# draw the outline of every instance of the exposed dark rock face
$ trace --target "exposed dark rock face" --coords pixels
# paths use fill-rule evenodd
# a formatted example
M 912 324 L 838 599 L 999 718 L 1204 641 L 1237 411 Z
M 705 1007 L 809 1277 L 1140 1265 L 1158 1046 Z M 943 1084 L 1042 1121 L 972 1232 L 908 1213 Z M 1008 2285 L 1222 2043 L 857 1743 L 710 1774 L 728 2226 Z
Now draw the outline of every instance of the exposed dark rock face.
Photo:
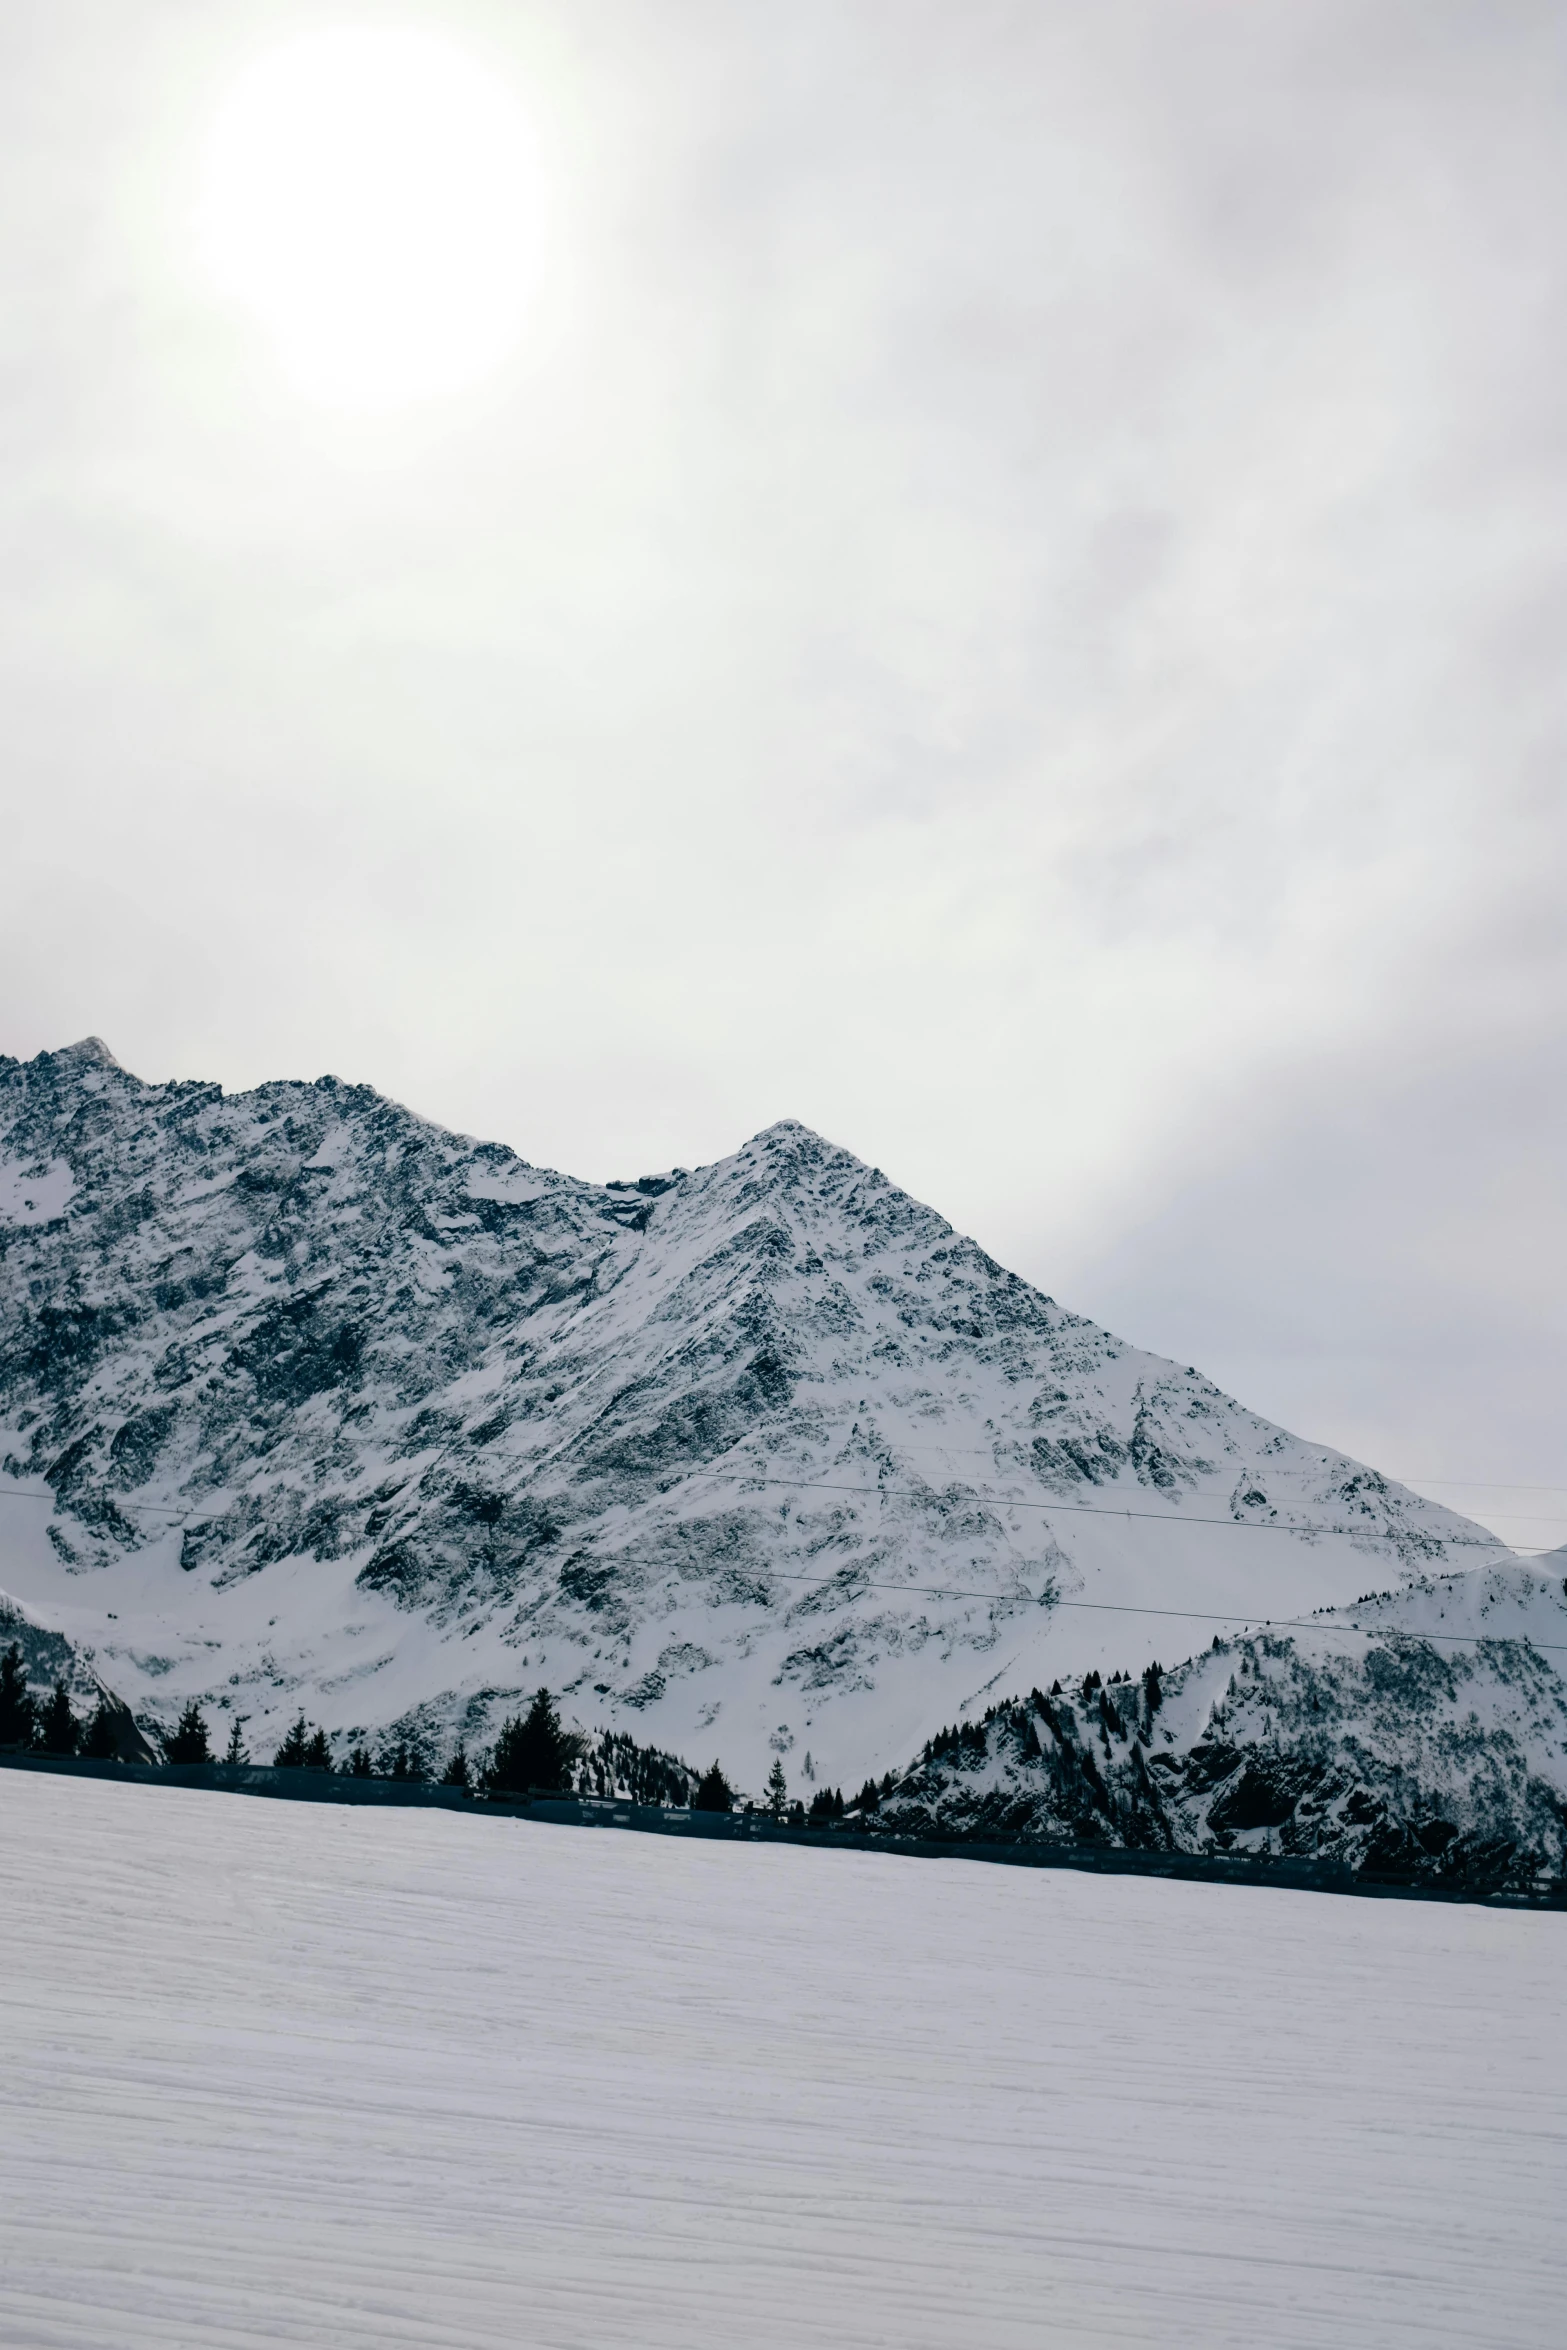
M 1040 1692 L 995 1706 L 978 1722 L 938 1734 L 873 1815 L 878 1827 L 895 1832 L 975 1838 L 1001 1837 L 1193 1852 L 1257 1852 L 1337 1861 L 1358 1872 L 1483 1892 L 1561 1887 L 1567 1867 L 1567 1683 L 1530 1638 L 1483 1637 L 1449 1645 L 1397 1627 L 1391 1599 L 1351 1611 L 1356 1629 L 1339 1628 L 1331 1616 L 1307 1631 L 1226 1640 L 1170 1673 L 1097 1691 Z M 1516 1598 L 1545 1626 L 1567 1617 L 1556 1580 L 1515 1571 Z M 1455 1578 L 1443 1587 L 1458 1620 L 1467 1585 L 1486 1578 Z
M 1276 1613 L 1347 1597 L 1369 1579 L 1498 1554 L 1470 1524 L 1246 1412 L 1195 1373 L 1130 1348 L 1031 1288 L 882 1176 L 797 1124 L 775 1126 L 719 1165 L 604 1186 L 576 1181 L 435 1127 L 360 1085 L 278 1083 L 232 1098 L 210 1083 L 143 1084 L 92 1041 L 24 1064 L 0 1059 L 0 1464 L 8 1492 L 0 1578 L 39 1611 L 66 1610 L 149 1721 L 193 1698 L 246 1715 L 252 1741 L 275 1742 L 300 1707 L 347 1739 L 426 1709 L 473 1734 L 543 1680 L 586 1728 L 635 1727 L 686 1753 L 718 1751 L 749 1785 L 779 1752 L 851 1782 L 1006 1674 L 1014 1686 L 1092 1657 L 1111 1622 L 1073 1605 L 1257 1605 Z

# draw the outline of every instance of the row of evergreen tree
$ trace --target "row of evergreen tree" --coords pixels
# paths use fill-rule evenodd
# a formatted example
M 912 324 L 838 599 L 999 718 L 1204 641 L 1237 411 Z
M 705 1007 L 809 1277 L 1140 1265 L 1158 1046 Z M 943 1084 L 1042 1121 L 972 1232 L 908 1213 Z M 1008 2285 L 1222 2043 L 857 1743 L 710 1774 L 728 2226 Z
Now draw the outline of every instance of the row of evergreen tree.
M 93 1713 L 84 1720 L 73 1711 L 64 1677 L 57 1679 L 49 1696 L 40 1702 L 29 1687 L 19 1643 L 14 1643 L 0 1655 L 0 1748 L 21 1748 L 52 1755 L 110 1759 L 119 1751 L 115 1709 L 101 1696 Z
M 594 1742 L 564 1728 L 551 1692 L 540 1688 L 526 1710 L 506 1720 L 489 1755 L 472 1759 L 463 1740 L 440 1769 L 426 1739 L 415 1727 L 384 1740 L 374 1755 L 362 1741 L 337 1765 L 326 1731 L 300 1714 L 271 1758 L 273 1767 L 311 1769 L 359 1778 L 378 1777 L 401 1783 L 426 1784 L 495 1796 L 522 1796 L 535 1792 L 628 1797 L 631 1801 L 725 1811 L 733 1809 L 734 1793 L 717 1761 L 700 1777 L 675 1757 L 638 1744 L 623 1733 L 605 1732 Z M 233 1718 L 227 1750 L 219 1758 L 213 1754 L 208 1726 L 198 1704 L 192 1701 L 164 1742 L 165 1759 L 172 1763 L 248 1763 L 240 1717 Z
M 541 1687 L 526 1710 L 505 1721 L 489 1754 L 474 1761 L 462 1740 L 438 1772 L 426 1741 L 415 1728 L 384 1741 L 374 1756 L 362 1741 L 337 1765 L 326 1730 L 299 1715 L 272 1756 L 272 1766 L 429 1784 L 500 1797 L 544 1793 L 626 1798 L 634 1802 L 727 1813 L 735 1809 L 736 1794 L 717 1760 L 700 1776 L 676 1757 L 639 1744 L 624 1733 L 604 1731 L 593 1741 L 564 1728 L 551 1692 Z M 29 1690 L 19 1644 L 0 1655 L 0 1747 L 27 1747 L 45 1753 L 109 1759 L 118 1751 L 115 1710 L 104 1699 L 86 1722 L 75 1716 L 63 1679 L 43 1704 Z M 872 1816 L 895 1782 L 867 1780 L 851 1808 L 839 1790 L 823 1787 L 806 1803 L 790 1799 L 781 1760 L 773 1762 L 763 1810 L 780 1825 L 828 1828 L 854 1813 Z M 249 1764 L 241 1715 L 231 1717 L 227 1747 L 215 1754 L 207 1719 L 194 1699 L 163 1741 L 165 1761 L 175 1765 Z M 939 1753 L 974 1734 L 970 1731 L 942 1733 L 926 1752 Z

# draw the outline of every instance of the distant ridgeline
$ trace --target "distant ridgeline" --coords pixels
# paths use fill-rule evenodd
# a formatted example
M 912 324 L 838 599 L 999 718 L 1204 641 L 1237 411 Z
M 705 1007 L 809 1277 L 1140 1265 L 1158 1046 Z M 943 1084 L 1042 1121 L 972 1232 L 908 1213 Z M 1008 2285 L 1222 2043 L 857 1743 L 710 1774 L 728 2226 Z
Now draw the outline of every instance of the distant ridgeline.
M 790 1800 L 777 1762 L 758 1807 L 789 1826 L 992 1846 L 1009 1843 L 1334 1862 L 1355 1874 L 1477 1894 L 1567 1892 L 1567 1682 L 1526 1636 L 1444 1645 L 1398 1628 L 1349 1630 L 1326 1617 L 1318 1628 L 1223 1639 L 1183 1665 L 1033 1691 L 934 1733 L 910 1768 L 866 1781 L 852 1802 L 830 1787 Z M 716 1762 L 701 1774 L 680 1758 L 611 1731 L 590 1737 L 566 1727 L 546 1690 L 509 1720 L 492 1750 L 443 1754 L 416 1724 L 335 1758 L 325 1733 L 300 1715 L 275 1754 L 250 1756 L 235 1731 L 221 1756 L 194 1701 L 161 1743 L 167 1762 L 250 1761 L 439 1785 L 504 1798 L 552 1792 L 723 1812 L 742 1802 Z M 88 1680 L 93 1712 L 74 1715 L 68 1690 L 85 1686 L 81 1664 L 66 1644 L 0 1605 L 0 1627 L 29 1640 L 0 1648 L 0 1747 L 155 1761 L 115 1694 Z M 1559 1603 L 1559 1586 L 1529 1575 L 1530 1595 Z
M 1567 1879 L 1567 1682 L 1528 1636 L 1442 1643 L 1387 1622 L 1381 1632 L 1339 1629 L 1326 1617 L 1319 1629 L 1216 1638 L 1208 1651 L 1166 1673 L 1152 1664 L 1139 1676 L 1099 1677 L 991 1706 L 980 1719 L 939 1731 L 889 1790 L 865 1789 L 861 1804 L 890 1833 L 977 1840 L 1019 1839 L 1185 1852 L 1289 1855 L 1476 1892 L 1561 1888 Z M 1561 1584 L 1521 1571 L 1521 1577 L 1566 1623 Z M 1376 1604 L 1353 1611 L 1362 1623 Z

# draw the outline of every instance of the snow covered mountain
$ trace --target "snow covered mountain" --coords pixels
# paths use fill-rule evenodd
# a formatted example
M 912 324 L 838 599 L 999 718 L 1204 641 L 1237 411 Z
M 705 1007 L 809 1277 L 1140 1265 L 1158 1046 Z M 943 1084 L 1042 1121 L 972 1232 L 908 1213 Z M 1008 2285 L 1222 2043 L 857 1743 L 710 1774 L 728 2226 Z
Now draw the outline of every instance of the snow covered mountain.
M 143 1084 L 93 1040 L 24 1064 L 0 1057 L 0 1584 L 81 1645 L 149 1723 L 171 1721 L 188 1696 L 245 1715 L 256 1752 L 302 1707 L 344 1740 L 405 1723 L 481 1742 L 521 1693 L 547 1681 L 577 1720 L 725 1764 L 754 1788 L 777 1753 L 801 1793 L 901 1762 L 940 1720 L 978 1717 L 993 1694 L 1178 1647 L 1171 1611 L 1251 1623 L 1346 1601 L 1368 1585 L 1509 1559 L 1480 1527 L 1248 1412 L 1193 1371 L 1136 1350 L 1055 1304 L 849 1153 L 786 1121 L 714 1166 L 600 1186 L 536 1168 L 330 1077 L 226 1097 L 216 1084 Z
M 1534 1569 L 1517 1566 L 1424 1577 L 1304 1624 L 1215 1641 L 1177 1669 L 1053 1687 L 988 1708 L 984 1720 L 939 1731 L 874 1816 L 888 1831 L 966 1837 L 1005 1836 L 1183 1851 L 1264 1851 L 1336 1859 L 1355 1869 L 1393 1869 L 1482 1891 L 1562 1884 L 1567 1867 L 1567 1558 L 1557 1553 Z

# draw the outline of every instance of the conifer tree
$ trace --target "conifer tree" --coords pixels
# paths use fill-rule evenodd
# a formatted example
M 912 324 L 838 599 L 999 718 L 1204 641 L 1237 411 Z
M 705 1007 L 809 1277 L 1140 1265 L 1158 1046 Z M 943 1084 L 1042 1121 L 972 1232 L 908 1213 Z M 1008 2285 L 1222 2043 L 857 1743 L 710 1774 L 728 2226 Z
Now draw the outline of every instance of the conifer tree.
M 106 1698 L 100 1696 L 98 1703 L 83 1733 L 79 1751 L 84 1758 L 97 1760 L 115 1759 L 118 1752 L 118 1738 L 114 1711 Z
M 243 1766 L 250 1760 L 242 1738 L 243 1723 L 247 1718 L 236 1715 L 232 1716 L 228 1743 L 222 1760 L 228 1766 Z
M 75 1755 L 79 1743 L 81 1727 L 72 1711 L 65 1682 L 59 1678 L 38 1719 L 37 1744 L 44 1753 L 63 1756 Z
M 465 1743 L 460 1740 L 442 1775 L 440 1784 L 445 1787 L 457 1789 L 466 1794 L 471 1792 L 471 1773 Z
M 211 1760 L 208 1729 L 197 1702 L 192 1700 L 187 1705 L 174 1732 L 165 1741 L 165 1760 L 172 1764 L 204 1764 Z
M 346 1768 L 346 1775 L 358 1778 L 368 1778 L 374 1776 L 374 1767 L 371 1755 L 366 1745 L 362 1741 L 354 1746 L 349 1756 Z
M 862 1814 L 871 1815 L 879 1811 L 881 1800 L 881 1792 L 874 1779 L 867 1779 L 855 1801 L 854 1809 Z
M 302 1712 L 291 1727 L 273 1757 L 273 1768 L 302 1768 L 305 1764 L 307 1749 L 310 1743 L 309 1730 L 305 1717 Z
M 787 1801 L 787 1783 L 781 1760 L 775 1757 L 766 1785 L 767 1808 L 774 1821 L 781 1824 L 785 1816 Z
M 730 1813 L 734 1806 L 734 1793 L 716 1759 L 698 1784 L 692 1799 L 692 1808 L 703 1812 Z
M 389 1778 L 398 1783 L 426 1783 L 431 1776 L 430 1759 L 423 1738 L 417 1730 L 401 1732 L 396 1739 L 384 1741 L 377 1759 L 377 1775 Z
M 29 1689 L 19 1643 L 13 1642 L 0 1656 L 0 1746 L 23 1746 L 31 1744 L 36 1730 L 37 1707 Z
M 302 1767 L 329 1772 L 333 1769 L 330 1745 L 324 1729 L 317 1728 L 306 1744 Z
M 535 1695 L 526 1716 L 509 1718 L 498 1735 L 487 1782 L 495 1792 L 525 1794 L 531 1790 L 547 1793 L 559 1792 L 567 1783 L 569 1769 L 580 1753 L 581 1741 L 565 1731 L 549 1691 L 542 1687 Z

